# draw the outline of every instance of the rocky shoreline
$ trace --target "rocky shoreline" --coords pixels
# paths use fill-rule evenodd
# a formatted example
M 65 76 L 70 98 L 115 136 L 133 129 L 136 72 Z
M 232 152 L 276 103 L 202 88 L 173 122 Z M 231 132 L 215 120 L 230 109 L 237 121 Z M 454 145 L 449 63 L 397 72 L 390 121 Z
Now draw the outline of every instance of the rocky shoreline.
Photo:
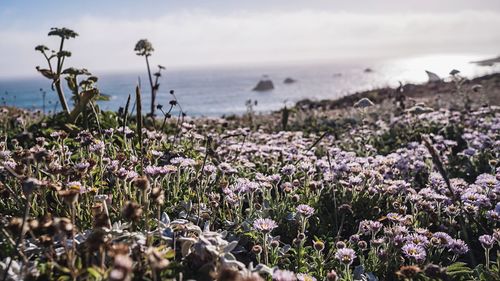
M 380 103 L 387 100 L 394 99 L 398 96 L 402 95 L 405 99 L 412 100 L 426 100 L 434 98 L 438 98 L 447 99 L 458 90 L 455 82 L 451 81 L 439 81 L 437 82 L 430 82 L 422 84 L 406 84 L 398 88 L 392 88 L 388 87 L 372 90 L 353 93 L 337 99 L 330 99 L 316 100 L 305 99 L 296 103 L 296 107 L 305 110 L 309 110 L 313 109 L 320 110 L 330 110 L 341 109 L 354 106 L 353 105 L 362 98 L 367 98 L 376 104 Z M 495 73 L 470 79 L 465 79 L 461 85 L 461 89 L 467 91 L 473 91 L 473 88 L 482 91 L 488 99 L 491 105 L 500 105 L 500 73 Z M 480 85 L 480 88 L 473 86 Z

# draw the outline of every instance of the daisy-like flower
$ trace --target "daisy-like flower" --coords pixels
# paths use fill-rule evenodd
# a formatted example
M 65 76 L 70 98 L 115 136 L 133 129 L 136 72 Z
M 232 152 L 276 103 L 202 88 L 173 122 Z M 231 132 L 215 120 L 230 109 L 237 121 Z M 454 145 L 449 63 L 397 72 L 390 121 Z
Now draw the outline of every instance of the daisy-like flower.
M 387 219 L 392 222 L 400 222 L 404 221 L 404 217 L 401 215 L 397 213 L 391 213 L 393 212 L 386 214 Z
M 296 167 L 294 165 L 290 164 L 289 164 L 285 166 L 281 169 L 281 172 L 286 175 L 290 176 L 294 174 L 296 170 Z
M 307 274 L 297 274 L 297 280 L 302 281 L 315 281 L 318 280 L 314 277 Z
M 286 270 L 280 270 L 278 269 L 273 272 L 272 279 L 274 281 L 296 281 L 297 279 L 294 272 Z
M 365 234 L 376 233 L 382 229 L 383 225 L 383 224 L 377 221 L 368 220 L 364 220 L 360 222 L 359 227 L 359 232 L 363 234 Z
M 426 247 L 429 243 L 429 241 L 427 237 L 423 235 L 419 234 L 411 234 L 406 237 L 407 242 L 411 243 L 418 246 Z
M 347 248 L 340 248 L 342 249 L 338 249 L 335 255 L 335 258 L 344 264 L 348 265 L 352 264 L 352 263 L 356 257 L 355 251 L 353 249 Z
M 495 242 L 494 238 L 490 235 L 481 235 L 478 240 L 485 249 L 491 249 L 493 246 Z
M 81 193 L 84 193 L 86 190 L 81 183 L 77 181 L 72 181 L 74 182 L 68 182 L 66 185 L 67 188 L 73 190 L 78 190 L 80 194 Z
M 213 174 L 217 172 L 217 167 L 211 164 L 206 164 L 203 169 L 203 173 L 204 172 L 208 174 Z
M 260 218 L 258 219 L 256 219 L 253 224 L 253 228 L 258 231 L 265 233 L 269 233 L 270 232 L 278 226 L 276 222 L 274 220 L 267 218 L 264 219 Z
M 315 210 L 315 209 L 308 205 L 304 204 L 300 204 L 300 205 L 296 207 L 296 211 L 301 215 L 307 218 L 313 215 Z
M 105 145 L 103 141 L 98 140 L 94 142 L 96 143 L 91 144 L 89 148 L 90 151 L 97 154 L 102 155 L 105 149 Z
M 468 190 L 462 194 L 461 199 L 461 200 L 465 202 L 473 205 L 479 207 L 489 206 L 490 205 L 490 201 L 486 195 L 478 193 L 473 190 Z
M 457 255 L 462 255 L 468 252 L 469 251 L 469 247 L 468 246 L 463 240 L 459 239 L 453 239 L 449 246 L 450 251 Z
M 183 157 L 175 157 L 171 159 L 170 158 L 170 163 L 174 165 L 177 165 L 182 163 L 184 159 Z
M 445 246 L 449 245 L 452 241 L 454 239 L 448 234 L 444 232 L 435 232 L 432 237 L 431 240 L 431 241 L 433 245 L 438 247 Z
M 415 259 L 418 262 L 425 260 L 426 256 L 426 252 L 424 248 L 424 247 L 412 243 L 408 243 L 402 247 L 402 251 L 405 256 L 411 259 Z
M 151 177 L 155 177 L 160 174 L 160 172 L 162 168 L 157 166 L 156 166 L 149 165 L 144 168 L 144 173 L 149 176 Z

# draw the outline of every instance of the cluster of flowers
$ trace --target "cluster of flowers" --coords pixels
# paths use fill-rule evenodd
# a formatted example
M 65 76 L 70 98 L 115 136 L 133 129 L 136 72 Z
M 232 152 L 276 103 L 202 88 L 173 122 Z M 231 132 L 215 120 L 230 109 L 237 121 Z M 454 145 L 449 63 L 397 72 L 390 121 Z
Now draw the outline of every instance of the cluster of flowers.
M 1 271 L 11 278 L 68 276 L 74 279 L 81 278 L 88 272 L 112 280 L 130 280 L 133 275 L 142 274 L 152 279 L 187 277 L 226 280 L 261 280 L 265 274 L 274 280 L 319 280 L 390 279 L 397 275 L 409 278 L 421 273 L 433 278 L 445 276 L 448 267 L 459 261 L 469 265 L 480 261 L 488 272 L 495 272 L 495 248 L 500 244 L 500 170 L 496 161 L 500 156 L 500 109 L 491 107 L 468 114 L 443 110 L 402 117 L 353 128 L 345 139 L 293 132 L 240 129 L 232 130 L 186 123 L 175 136 L 143 128 L 142 151 L 135 136 L 137 132 L 127 127 L 105 129 L 102 133 L 83 131 L 73 135 L 63 131 L 55 131 L 25 143 L 10 138 L 0 143 L 0 221 L 5 227 L 0 245 Z M 433 151 L 423 142 L 413 140 L 383 148 L 389 153 L 377 153 L 377 140 L 395 127 L 418 128 L 429 134 Z M 445 126 L 457 126 L 461 129 L 452 140 L 445 130 L 435 130 Z M 362 133 L 367 143 L 352 150 L 348 149 Z M 467 178 L 460 177 L 460 168 L 454 163 L 467 164 Z

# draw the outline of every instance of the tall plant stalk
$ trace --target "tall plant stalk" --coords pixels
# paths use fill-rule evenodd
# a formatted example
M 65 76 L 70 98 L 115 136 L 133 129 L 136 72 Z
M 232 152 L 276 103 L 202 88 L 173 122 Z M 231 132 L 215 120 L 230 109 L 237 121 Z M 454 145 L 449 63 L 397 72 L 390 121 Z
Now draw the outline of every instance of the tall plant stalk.
M 151 43 L 146 39 L 140 39 L 136 44 L 134 50 L 137 51 L 136 55 L 145 57 L 151 91 L 151 107 L 149 115 L 152 118 L 154 118 L 156 109 L 156 95 L 160 85 L 158 81 L 161 76 L 161 71 L 166 68 L 158 64 L 158 70 L 156 73 L 152 74 L 150 65 L 149 58 L 153 53 L 154 49 Z M 153 82 L 153 76 L 157 77 Z

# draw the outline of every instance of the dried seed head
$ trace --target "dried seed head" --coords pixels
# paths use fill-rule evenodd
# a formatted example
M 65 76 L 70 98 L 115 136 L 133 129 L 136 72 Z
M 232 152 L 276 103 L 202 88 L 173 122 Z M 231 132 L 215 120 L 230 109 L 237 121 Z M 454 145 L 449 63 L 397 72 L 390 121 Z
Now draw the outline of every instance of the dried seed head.
M 104 227 L 108 228 L 110 227 L 109 223 L 109 219 L 108 215 L 104 212 L 98 214 L 93 217 L 93 224 L 94 228 L 104 228 Z
M 140 205 L 135 202 L 127 201 L 124 206 L 122 210 L 122 215 L 126 221 L 137 221 L 141 216 L 143 212 L 140 206 Z
M 39 237 L 38 240 L 42 246 L 47 247 L 51 246 L 53 242 L 52 235 L 50 235 L 44 234 Z
M 104 212 L 104 207 L 102 203 L 98 202 L 97 202 L 93 204 L 91 208 L 92 212 L 92 213 L 94 217 Z
M 402 279 L 410 279 L 410 280 L 417 276 L 422 270 L 417 266 L 412 265 L 410 266 L 402 266 L 396 273 L 397 276 Z
M 89 250 L 91 252 L 99 250 L 102 246 L 104 246 L 107 241 L 109 240 L 107 234 L 103 229 L 97 228 L 92 231 L 89 235 L 85 241 L 85 243 Z
M 147 177 L 145 176 L 141 176 L 136 178 L 135 178 L 133 182 L 135 187 L 140 190 L 143 191 L 148 191 L 150 188 L 150 183 Z
M 49 154 L 47 150 L 45 149 L 39 149 L 38 151 L 34 152 L 34 158 L 37 162 L 41 162 L 45 160 L 49 157 Z
M 215 279 L 218 281 L 233 281 L 238 280 L 240 279 L 240 275 L 238 271 L 229 267 L 224 267 L 216 274 L 217 278 Z
M 151 196 L 155 203 L 159 205 L 163 205 L 165 200 L 164 191 L 160 188 L 156 187 L 152 189 Z
M 29 219 L 28 222 L 28 224 L 30 231 L 37 231 L 40 225 L 39 221 L 36 219 Z
M 443 280 L 444 280 L 448 279 L 448 275 L 446 273 L 446 268 L 443 268 L 438 265 L 437 265 L 430 263 L 424 269 L 425 274 L 429 277 L 438 279 Z
M 109 256 L 114 257 L 119 255 L 123 255 L 128 256 L 130 252 L 130 249 L 128 245 L 124 243 L 116 243 L 118 244 L 113 244 L 110 248 L 108 252 Z
M 146 252 L 147 257 L 150 264 L 152 268 L 157 270 L 161 270 L 167 267 L 170 263 L 168 260 L 163 257 L 161 252 L 160 252 L 156 249 L 152 247 L 150 247 Z
M 132 261 L 128 256 L 124 255 L 117 255 L 114 259 L 114 265 L 110 273 L 109 274 L 109 280 L 114 281 L 126 281 L 131 280 L 132 265 Z
M 40 222 L 40 226 L 43 228 L 49 228 L 53 226 L 53 222 L 52 215 L 49 213 L 45 213 L 41 219 Z
M 7 226 L 7 229 L 15 236 L 16 236 L 20 235 L 23 219 L 19 217 L 12 217 Z M 24 227 L 24 231 L 23 232 L 27 230 L 28 226 L 29 225 L 25 225 Z
M 64 201 L 65 202 L 69 205 L 75 205 L 78 200 L 78 199 L 80 192 L 79 190 L 71 188 L 71 189 L 62 190 L 58 192 L 58 195 L 61 196 Z
M 39 188 L 42 184 L 42 182 L 37 179 L 33 178 L 27 178 L 23 181 L 22 185 L 22 189 L 25 196 L 27 196 L 31 194 L 35 190 Z
M 73 224 L 72 224 L 70 219 L 66 218 L 62 217 L 64 218 L 54 218 L 54 224 L 57 228 L 58 231 L 63 232 L 68 234 L 72 233 L 72 232 L 74 228 Z

